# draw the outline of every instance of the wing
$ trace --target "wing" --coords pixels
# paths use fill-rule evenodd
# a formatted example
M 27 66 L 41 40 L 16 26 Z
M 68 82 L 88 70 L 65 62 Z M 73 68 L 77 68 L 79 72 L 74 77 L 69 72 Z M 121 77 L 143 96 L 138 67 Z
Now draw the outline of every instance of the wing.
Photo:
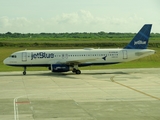
M 77 59 L 73 60 L 65 60 L 57 61 L 57 64 L 62 64 L 73 65 L 77 65 L 83 63 L 93 61 L 95 61 L 99 58 L 95 58 L 93 59 L 87 59 L 77 60 L 79 59 L 75 60 Z

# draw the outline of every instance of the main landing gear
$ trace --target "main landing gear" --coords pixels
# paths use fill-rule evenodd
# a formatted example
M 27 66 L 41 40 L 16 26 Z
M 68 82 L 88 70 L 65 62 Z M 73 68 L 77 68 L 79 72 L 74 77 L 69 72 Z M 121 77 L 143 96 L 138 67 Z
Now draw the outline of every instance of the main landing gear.
M 72 72 L 76 74 L 81 74 L 81 72 L 78 68 L 78 65 L 73 65 L 73 69 Z
M 26 66 L 24 66 L 23 76 L 24 75 L 26 75 Z
M 72 72 L 77 74 L 81 74 L 81 71 L 79 69 L 75 69 L 75 67 L 72 71 Z

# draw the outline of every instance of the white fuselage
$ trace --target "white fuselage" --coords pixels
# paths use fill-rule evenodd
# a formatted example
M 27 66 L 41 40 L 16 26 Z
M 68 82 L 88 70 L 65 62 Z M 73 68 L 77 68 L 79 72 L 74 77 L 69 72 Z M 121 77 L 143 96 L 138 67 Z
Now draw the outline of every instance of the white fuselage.
M 155 51 L 154 50 L 144 49 L 95 49 L 90 48 L 86 49 L 79 49 L 59 50 L 26 50 L 13 53 L 12 55 L 4 60 L 4 64 L 10 65 L 13 66 L 49 66 L 52 64 L 66 64 L 70 65 L 73 63 L 78 65 L 79 66 L 95 65 L 106 64 L 114 64 L 118 63 L 125 62 L 141 58 L 155 53 Z

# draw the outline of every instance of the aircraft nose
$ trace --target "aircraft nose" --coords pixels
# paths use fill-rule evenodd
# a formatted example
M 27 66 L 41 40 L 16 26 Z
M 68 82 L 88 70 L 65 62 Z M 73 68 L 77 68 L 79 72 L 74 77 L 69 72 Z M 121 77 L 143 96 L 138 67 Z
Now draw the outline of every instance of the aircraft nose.
M 6 59 L 4 59 L 3 63 L 5 64 L 9 63 L 7 61 L 7 57 Z

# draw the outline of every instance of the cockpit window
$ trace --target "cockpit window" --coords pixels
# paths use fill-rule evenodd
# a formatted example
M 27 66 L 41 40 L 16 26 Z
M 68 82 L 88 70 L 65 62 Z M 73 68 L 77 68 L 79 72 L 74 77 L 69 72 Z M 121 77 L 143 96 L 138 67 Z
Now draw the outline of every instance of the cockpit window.
M 12 58 L 16 58 L 18 56 L 14 55 L 9 56 Z

